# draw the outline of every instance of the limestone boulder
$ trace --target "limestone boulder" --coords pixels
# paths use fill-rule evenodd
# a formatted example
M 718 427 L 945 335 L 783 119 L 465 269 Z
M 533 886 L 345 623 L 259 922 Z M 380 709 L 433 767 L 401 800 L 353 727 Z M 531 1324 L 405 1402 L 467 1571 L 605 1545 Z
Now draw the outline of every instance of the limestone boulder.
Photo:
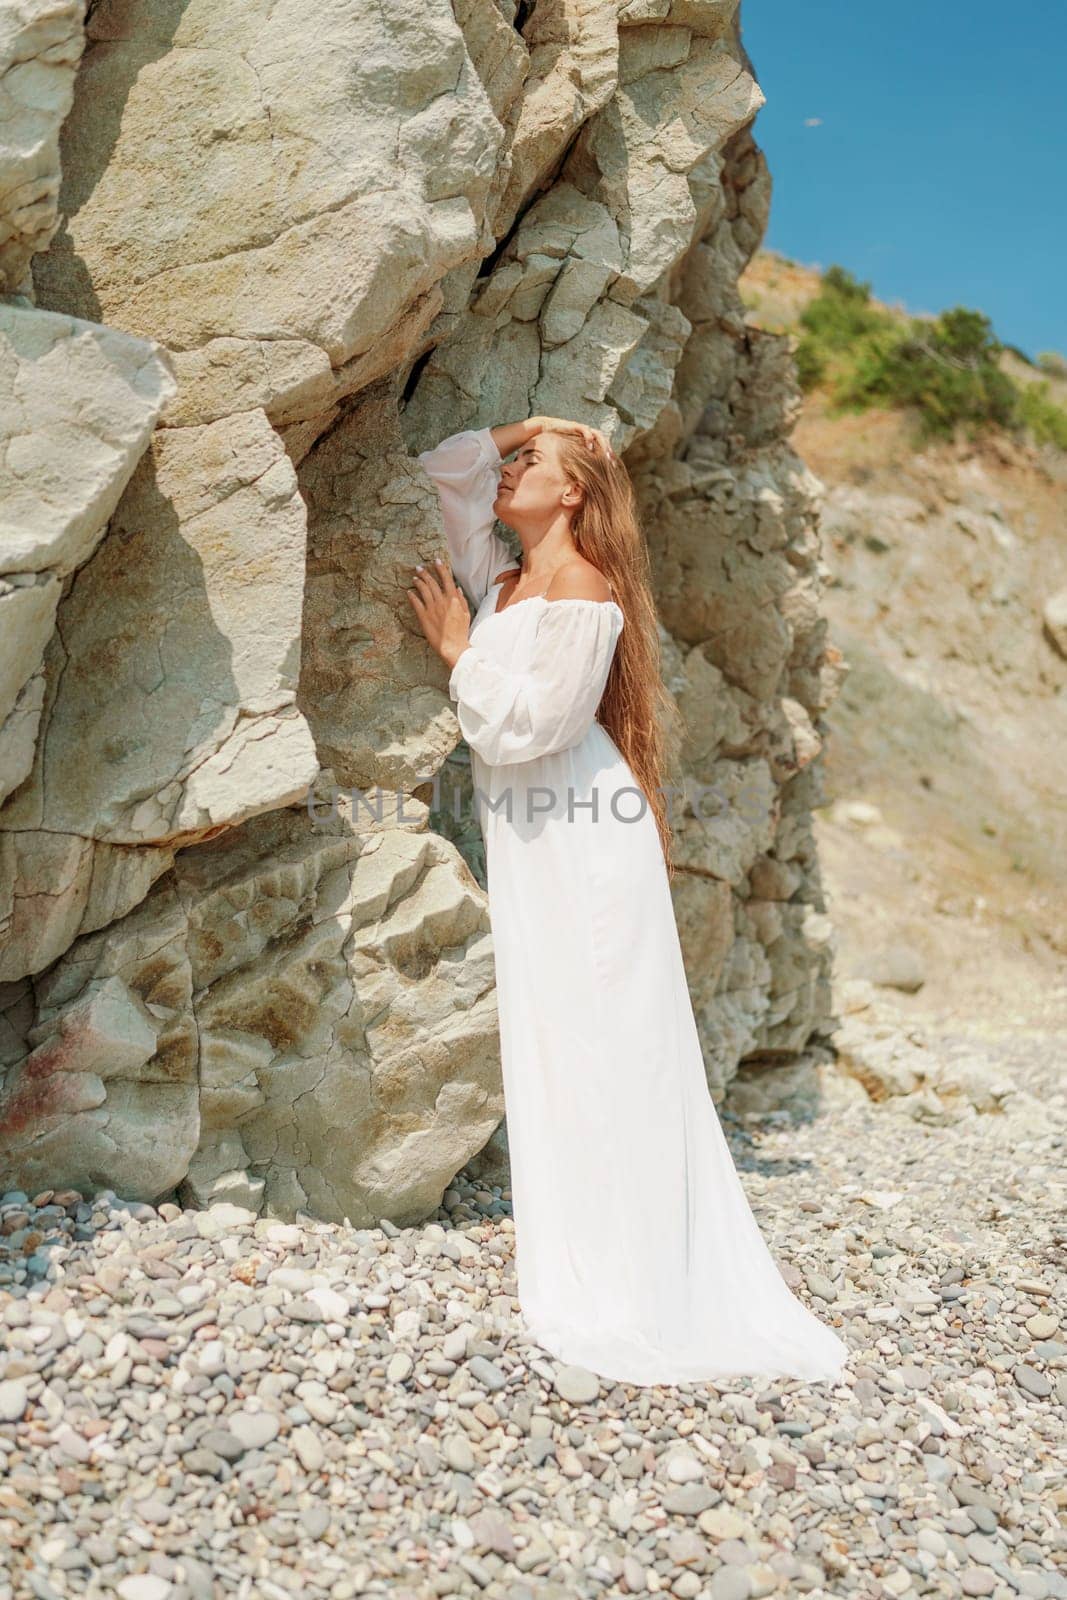
M 48 246 L 59 225 L 60 160 L 59 153 L 60 129 L 73 104 L 76 71 L 84 48 L 83 20 L 86 0 L 16 0 L 0 18 L 0 197 L 0 295 L 24 294 L 30 289 L 29 267 L 32 256 Z
M 577 131 L 611 99 L 619 81 L 619 37 L 615 7 L 600 0 L 537 0 L 522 26 L 522 37 L 529 53 L 523 94 L 517 105 L 517 114 L 510 122 L 510 171 L 494 212 L 494 231 L 500 236 L 537 190 L 546 184 Z
M 397 794 L 409 793 L 435 773 L 456 743 L 457 725 L 447 693 L 448 671 L 424 638 L 406 594 L 415 563 L 449 558 L 437 495 L 418 462 L 406 451 L 398 422 L 395 384 L 384 382 L 368 390 L 303 461 L 298 472 L 309 521 L 303 616 L 303 654 L 299 698 L 320 758 L 342 784 L 368 789 L 386 784 Z
M 425 830 L 425 807 L 415 824 L 357 830 L 351 812 L 319 790 L 309 804 L 274 811 L 178 856 L 172 869 L 130 915 L 79 941 L 35 985 L 35 1022 L 20 1033 L 20 1010 L 10 985 L 3 1042 L 7 1069 L 0 1097 L 0 1157 L 7 1182 L 31 1191 L 45 1186 L 109 1184 L 128 1197 L 151 1200 L 186 1182 L 201 1205 L 226 1197 L 291 1219 L 298 1209 L 361 1226 L 388 1214 L 400 1225 L 433 1210 L 457 1169 L 484 1144 L 503 1113 L 492 952 L 484 895 L 454 848 Z
M 394 366 L 404 353 L 381 342 L 429 296 L 450 268 L 493 248 L 485 211 L 504 136 L 448 0 L 427 0 L 415 11 L 363 4 L 332 4 L 312 17 L 301 0 L 236 5 L 210 0 L 99 0 L 91 9 L 77 95 L 61 142 L 65 226 L 33 268 L 40 303 L 162 341 L 172 351 L 181 393 L 167 420 L 188 425 L 255 408 L 289 424 L 324 412 L 332 402 Z
M 34 988 L 9 985 L 2 1038 L 5 1071 L 0 1092 L 0 1162 L 9 1184 L 31 1192 L 60 1185 L 60 1173 L 84 1191 L 108 1185 L 133 1198 L 159 1194 L 181 1180 L 199 1137 L 196 1024 L 192 1009 L 192 976 L 184 939 L 185 913 L 172 888 L 162 886 L 153 900 L 137 907 L 129 917 L 84 940 Z M 24 1033 L 21 1024 L 28 1009 L 34 1019 Z
M 18 299 L 0 303 L 0 409 L 5 447 L 0 464 L 0 554 L 5 572 L 48 573 L 65 578 L 91 555 L 149 441 L 160 414 L 177 389 L 168 352 L 156 340 L 137 338 L 98 324 L 44 311 Z
M 150 438 L 161 410 L 177 388 L 164 347 L 80 320 L 35 309 L 27 300 L 0 303 L 0 616 L 0 801 L 23 781 L 30 769 L 43 700 L 43 678 L 28 694 L 22 694 L 40 670 L 45 648 L 53 632 L 63 581 L 91 556 Z
M 320 766 L 306 721 L 296 708 L 306 528 L 294 467 L 262 412 L 247 412 L 202 428 L 157 430 L 114 515 L 106 538 L 61 601 L 45 661 L 49 684 L 32 773 L 0 811 L 0 838 L 5 839 L 0 904 L 8 913 L 8 939 L 0 959 L 0 975 L 8 979 L 40 970 L 65 949 L 74 933 L 101 925 L 88 920 L 97 845 L 149 847 L 110 852 L 105 873 L 128 880 L 108 893 L 127 909 L 182 845 L 305 795 Z M 54 881 L 43 915 L 36 896 L 43 876 Z

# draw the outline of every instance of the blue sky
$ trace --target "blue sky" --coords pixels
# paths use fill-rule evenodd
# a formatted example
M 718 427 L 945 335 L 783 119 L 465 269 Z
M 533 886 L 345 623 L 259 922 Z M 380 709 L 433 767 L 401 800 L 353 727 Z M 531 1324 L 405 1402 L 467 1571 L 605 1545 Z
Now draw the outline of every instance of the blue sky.
M 757 115 L 754 131 L 774 180 L 766 245 L 804 263 L 826 267 L 835 261 L 869 283 L 878 299 L 934 314 L 958 303 L 986 313 L 998 337 L 1033 356 L 1047 348 L 1067 354 L 1067 149 L 1064 83 L 1067 72 L 1067 7 L 1058 0 L 1018 0 L 1008 8 L 994 0 L 908 0 L 890 7 L 863 0 L 741 0 L 742 37 L 767 103 Z

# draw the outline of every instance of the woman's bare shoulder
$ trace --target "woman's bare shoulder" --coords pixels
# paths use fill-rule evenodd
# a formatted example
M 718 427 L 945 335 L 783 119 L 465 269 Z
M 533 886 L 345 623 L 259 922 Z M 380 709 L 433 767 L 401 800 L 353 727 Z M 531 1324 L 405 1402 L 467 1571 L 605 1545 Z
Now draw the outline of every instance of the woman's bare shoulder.
M 607 580 L 594 565 L 583 557 L 578 557 L 563 564 L 556 572 L 546 593 L 546 599 L 586 599 L 598 601 L 609 601 L 612 597 L 611 588 Z

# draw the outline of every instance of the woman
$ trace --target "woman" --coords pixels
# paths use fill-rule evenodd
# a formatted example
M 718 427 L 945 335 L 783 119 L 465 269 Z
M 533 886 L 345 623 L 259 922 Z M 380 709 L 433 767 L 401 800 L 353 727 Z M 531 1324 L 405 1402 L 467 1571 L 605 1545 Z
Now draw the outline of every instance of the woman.
M 670 836 L 660 778 L 663 754 L 656 712 L 663 690 L 648 564 L 628 476 L 602 433 L 586 425 L 539 417 L 453 435 L 417 457 L 439 491 L 451 562 L 417 569 L 409 599 L 425 637 L 450 668 L 449 692 L 472 757 L 477 815 L 485 840 L 512 1182 L 519 1301 L 529 1334 L 558 1359 L 637 1385 L 754 1375 L 835 1379 L 847 1357 L 844 1344 L 791 1294 L 770 1255 L 748 1205 L 710 1098 L 670 892 Z M 518 534 L 524 554 L 519 568 L 492 527 L 496 516 Z

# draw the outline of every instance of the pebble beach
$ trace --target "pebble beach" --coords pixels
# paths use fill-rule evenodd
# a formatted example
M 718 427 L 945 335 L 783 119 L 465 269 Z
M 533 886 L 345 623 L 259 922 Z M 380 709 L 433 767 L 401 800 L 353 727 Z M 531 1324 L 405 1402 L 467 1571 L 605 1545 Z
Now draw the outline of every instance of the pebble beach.
M 413 1227 L 278 1222 L 223 1203 L 203 1212 L 125 1201 L 111 1192 L 5 1193 L 0 1201 L 0 1598 L 174 1600 L 195 1597 L 381 1596 L 553 1600 L 627 1594 L 737 1600 L 769 1595 L 1067 1597 L 1067 1359 L 1062 1062 L 1028 1038 L 992 1066 L 1011 1085 L 991 1113 L 962 1100 L 941 1119 L 906 1095 L 877 1100 L 833 1064 L 818 1067 L 818 1107 L 720 1113 L 756 1216 L 790 1284 L 849 1344 L 850 1368 L 836 1386 L 750 1379 L 646 1388 L 614 1383 L 556 1361 L 523 1333 L 516 1293 L 509 1194 L 459 1173 L 434 1218 Z M 966 1039 L 972 1057 L 995 1046 Z

